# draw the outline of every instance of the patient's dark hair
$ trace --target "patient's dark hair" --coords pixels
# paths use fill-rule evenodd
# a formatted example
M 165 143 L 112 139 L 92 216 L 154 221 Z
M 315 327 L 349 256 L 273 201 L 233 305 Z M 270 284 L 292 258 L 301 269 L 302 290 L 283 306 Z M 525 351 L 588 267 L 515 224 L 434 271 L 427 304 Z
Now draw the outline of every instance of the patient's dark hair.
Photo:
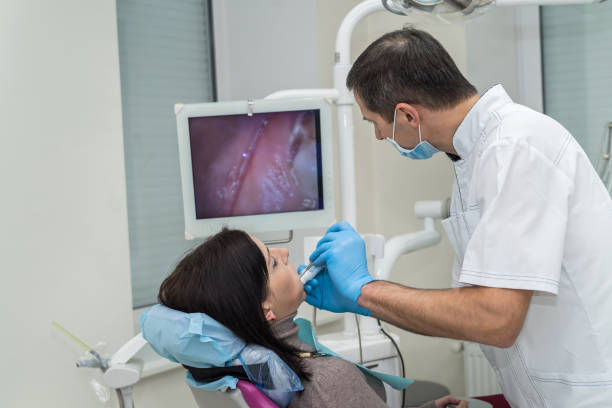
M 225 326 L 245 342 L 257 344 L 273 351 L 302 379 L 309 380 L 309 374 L 304 370 L 301 360 L 297 355 L 299 351 L 275 337 L 262 309 L 262 303 L 268 294 L 268 272 L 265 259 L 259 248 L 245 231 L 225 229 L 211 237 L 186 255 L 161 285 L 158 297 L 160 303 L 170 308 L 187 313 L 205 313 Z

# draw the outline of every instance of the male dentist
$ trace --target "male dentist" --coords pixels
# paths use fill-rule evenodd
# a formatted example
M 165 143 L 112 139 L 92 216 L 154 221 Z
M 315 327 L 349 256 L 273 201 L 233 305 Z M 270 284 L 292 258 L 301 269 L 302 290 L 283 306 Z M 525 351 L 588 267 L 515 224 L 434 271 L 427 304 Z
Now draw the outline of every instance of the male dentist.
M 505 397 L 512 407 L 612 407 L 612 200 L 582 149 L 568 131 L 551 118 L 513 102 L 500 84 L 479 97 L 474 87 L 465 79 L 443 47 L 430 34 L 410 28 L 385 34 L 369 46 L 356 61 L 347 78 L 347 87 L 353 90 L 364 119 L 373 123 L 376 139 L 389 141 L 401 155 L 414 159 L 426 159 L 441 150 L 453 161 L 456 175 L 452 196 L 451 216 L 442 222 L 456 255 L 453 270 L 453 289 L 426 291 L 372 278 L 367 269 L 364 242 L 350 225 L 341 222 L 330 228 L 310 258 L 317 264 L 327 268 L 305 287 L 309 304 L 336 312 L 353 312 L 373 316 L 415 333 L 479 342 L 500 381 Z

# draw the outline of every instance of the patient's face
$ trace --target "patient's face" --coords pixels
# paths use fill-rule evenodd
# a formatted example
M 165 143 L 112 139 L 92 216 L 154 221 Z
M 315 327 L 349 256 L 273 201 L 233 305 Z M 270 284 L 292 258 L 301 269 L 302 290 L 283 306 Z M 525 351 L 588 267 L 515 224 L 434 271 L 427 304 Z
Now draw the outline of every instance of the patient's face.
M 288 261 L 289 251 L 285 248 L 267 248 L 260 240 L 255 237 L 251 236 L 252 240 L 257 244 L 266 260 L 269 278 L 268 285 L 268 296 L 262 303 L 264 308 L 264 312 L 269 311 L 273 312 L 265 314 L 268 320 L 279 320 L 295 312 L 299 306 L 305 299 L 305 294 L 303 286 L 300 280 L 295 267 Z

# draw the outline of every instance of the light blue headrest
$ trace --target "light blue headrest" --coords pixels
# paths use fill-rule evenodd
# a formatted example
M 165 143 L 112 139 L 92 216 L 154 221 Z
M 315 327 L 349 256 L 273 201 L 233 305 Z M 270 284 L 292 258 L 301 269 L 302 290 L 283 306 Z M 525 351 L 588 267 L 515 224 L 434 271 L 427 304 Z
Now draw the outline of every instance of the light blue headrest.
M 205 368 L 213 366 L 228 366 L 238 355 L 246 345 L 242 340 L 237 337 L 228 329 L 204 313 L 193 313 L 189 314 L 174 310 L 162 305 L 155 305 L 144 312 L 140 320 L 140 324 L 143 336 L 158 354 L 172 361 L 198 368 Z

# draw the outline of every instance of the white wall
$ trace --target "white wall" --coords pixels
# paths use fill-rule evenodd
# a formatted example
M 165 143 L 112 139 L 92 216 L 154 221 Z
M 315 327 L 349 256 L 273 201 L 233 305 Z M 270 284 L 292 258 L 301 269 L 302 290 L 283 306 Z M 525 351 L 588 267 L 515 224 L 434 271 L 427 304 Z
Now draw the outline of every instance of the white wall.
M 470 46 L 467 49 L 467 67 L 468 78 L 477 88 L 480 93 L 484 92 L 492 86 L 501 83 L 512 98 L 518 98 L 519 91 L 518 74 L 516 70 L 508 70 L 507 66 L 517 66 L 517 55 L 515 21 L 515 8 L 496 7 L 492 9 L 482 18 L 469 20 L 465 26 L 466 36 Z
M 292 88 L 314 88 L 318 86 L 318 45 L 315 40 L 317 31 L 316 12 L 316 2 L 299 0 L 268 0 L 255 2 L 239 0 L 213 0 L 212 4 L 218 100 L 241 100 L 262 98 L 276 90 Z
M 539 6 L 522 6 L 520 7 L 500 7 L 492 8 L 485 14 L 477 18 L 468 20 L 465 25 L 466 57 L 466 71 L 468 79 L 474 84 L 481 93 L 496 84 L 502 84 L 512 99 L 533 109 L 543 111 L 542 90 L 540 29 Z
M 63 0 L 49 1 L 6 0 L 0 4 L 0 132 L 2 141 L 0 155 L 2 198 L 0 216 L 0 263 L 3 276 L 1 306 L 3 360 L 0 375 L 2 393 L 0 405 L 8 407 L 77 406 L 94 406 L 97 402 L 87 383 L 92 376 L 88 370 L 75 368 L 75 359 L 82 351 L 50 325 L 50 319 L 56 320 L 92 345 L 103 339 L 112 351 L 131 335 L 131 300 L 117 44 L 115 2 Z
M 0 154 L 0 185 L 3 191 L 0 215 L 0 259 L 4 292 L 1 298 L 3 367 L 0 376 L 3 391 L 0 405 L 14 407 L 62 406 L 67 407 L 97 406 L 96 398 L 88 386 L 89 379 L 97 375 L 95 371 L 73 367 L 80 349 L 50 326 L 49 320 L 56 319 L 88 343 L 108 342 L 107 351 L 112 352 L 133 334 L 124 171 L 115 2 L 64 0 L 4 0 L 0 6 Z M 441 155 L 423 163 L 401 159 L 388 145 L 375 143 L 371 130 L 359 120 L 356 124 L 357 190 L 359 223 L 363 232 L 380 232 L 388 237 L 422 227 L 412 215 L 413 201 L 448 197 L 452 180 L 451 164 Z M 454 393 L 463 393 L 461 355 L 452 353 L 449 340 L 426 338 L 395 329 L 400 335 L 410 377 L 435 380 L 449 386 Z M 308 76 L 320 87 L 331 87 L 335 33 L 344 14 L 359 1 L 354 0 L 316 1 L 316 58 Z M 450 281 L 451 251 L 445 239 L 441 245 L 402 258 L 393 272 L 392 279 L 419 287 L 446 287 Z M 179 370 L 144 380 L 135 390 L 139 407 L 195 406 Z M 359 25 L 354 36 L 353 58 L 381 33 L 397 28 L 405 21 L 395 16 L 380 14 Z M 469 55 L 462 26 L 420 26 L 430 30 L 449 50 L 464 71 Z

